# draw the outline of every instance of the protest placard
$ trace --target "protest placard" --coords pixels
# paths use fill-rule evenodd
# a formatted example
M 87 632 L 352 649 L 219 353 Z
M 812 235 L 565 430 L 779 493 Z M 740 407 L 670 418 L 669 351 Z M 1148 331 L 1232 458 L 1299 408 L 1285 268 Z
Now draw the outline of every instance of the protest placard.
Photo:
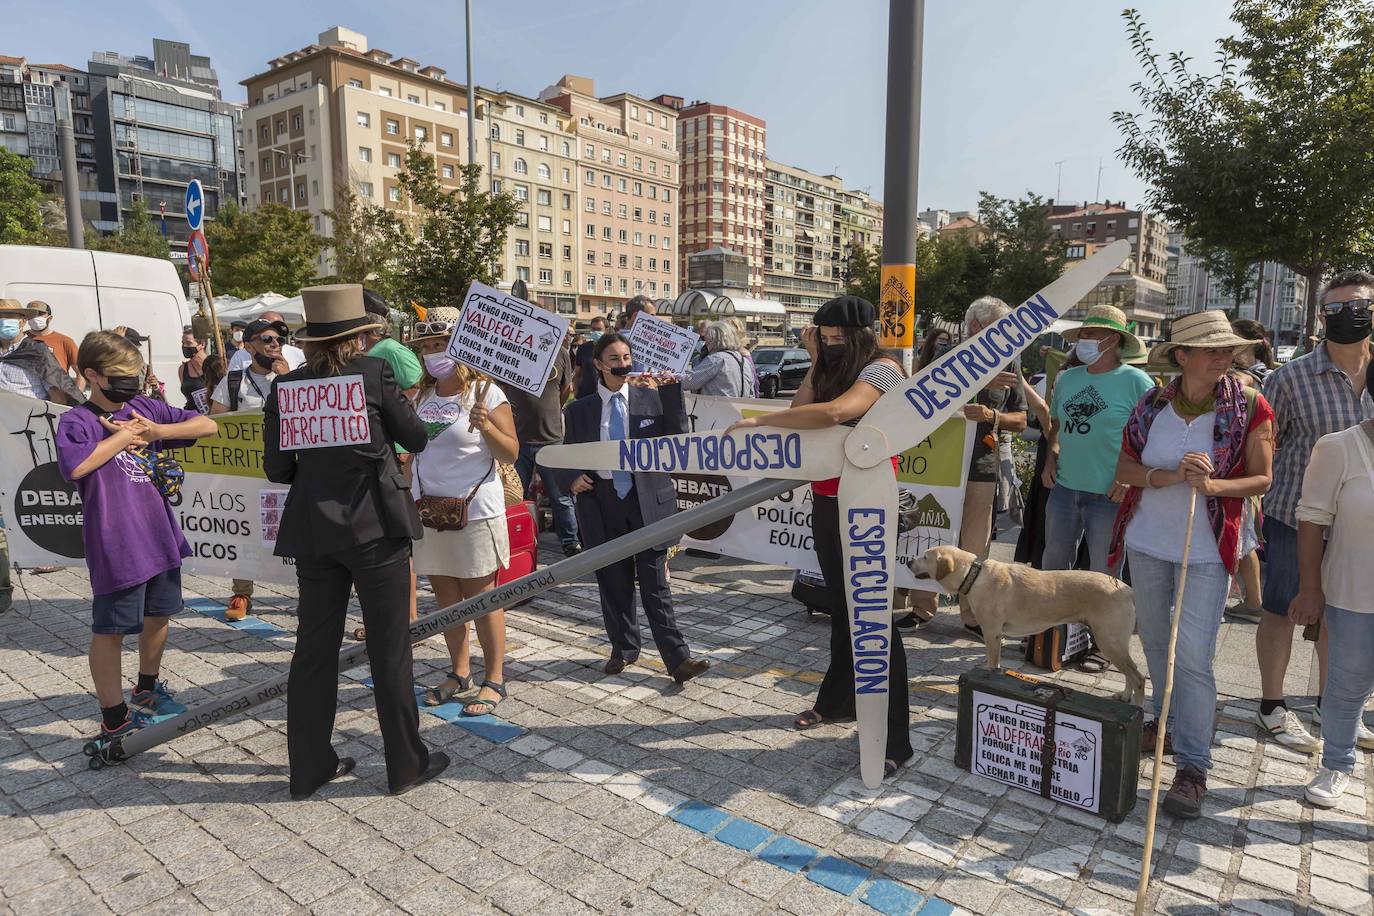
M 553 362 L 566 335 L 570 320 L 475 281 L 470 287 L 463 305 L 460 319 L 449 342 L 448 354 L 456 360 L 533 395 L 541 394 L 550 376 Z
M 322 379 L 307 379 L 278 383 L 276 387 L 280 426 L 280 449 L 295 450 L 366 444 L 372 441 L 363 378 L 357 375 Z
M 642 366 L 645 371 L 666 372 L 676 375 L 685 374 L 693 352 L 700 340 L 693 330 L 677 326 L 669 321 L 641 312 L 636 318 L 627 335 L 636 366 Z

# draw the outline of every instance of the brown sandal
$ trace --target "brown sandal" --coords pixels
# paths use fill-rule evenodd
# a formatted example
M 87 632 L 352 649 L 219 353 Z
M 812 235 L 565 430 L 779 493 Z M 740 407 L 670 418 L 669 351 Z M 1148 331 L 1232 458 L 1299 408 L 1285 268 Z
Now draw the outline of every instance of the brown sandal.
M 801 713 L 794 721 L 795 727 L 799 730 L 807 730 L 815 727 L 821 724 L 825 721 L 819 712 L 813 708 Z

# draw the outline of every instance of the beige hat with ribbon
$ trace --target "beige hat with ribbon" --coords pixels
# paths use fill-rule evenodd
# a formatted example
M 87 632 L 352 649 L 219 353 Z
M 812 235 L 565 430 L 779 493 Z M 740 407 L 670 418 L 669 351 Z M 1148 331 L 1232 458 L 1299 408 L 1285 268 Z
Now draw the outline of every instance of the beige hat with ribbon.
M 1150 363 L 1155 364 L 1167 362 L 1167 354 L 1177 347 L 1217 349 L 1234 348 L 1250 345 L 1254 343 L 1237 335 L 1232 328 L 1230 319 L 1223 310 L 1206 310 L 1177 317 L 1172 324 L 1170 340 L 1157 344 L 1150 352 Z
M 306 321 L 304 328 L 296 336 L 296 341 L 309 343 L 329 341 L 384 327 L 383 323 L 365 310 L 363 296 L 363 287 L 358 284 L 336 284 L 303 288 L 301 294 Z
M 25 319 L 32 318 L 44 314 L 42 310 L 25 306 L 20 300 L 9 298 L 0 298 L 0 314 L 14 315 Z

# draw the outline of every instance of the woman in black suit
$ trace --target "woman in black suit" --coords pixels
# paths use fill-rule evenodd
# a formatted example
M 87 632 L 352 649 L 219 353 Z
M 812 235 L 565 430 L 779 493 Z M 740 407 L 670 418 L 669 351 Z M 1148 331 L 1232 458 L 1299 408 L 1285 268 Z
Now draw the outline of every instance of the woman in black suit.
M 264 461 L 267 478 L 291 486 L 282 513 L 274 554 L 295 559 L 299 591 L 297 643 L 290 670 L 288 700 L 288 744 L 291 798 L 301 799 L 354 768 L 353 758 L 339 758 L 331 744 L 338 692 L 338 661 L 350 592 L 356 588 L 363 618 L 391 794 L 399 794 L 437 776 L 450 762 L 445 753 L 427 750 L 420 737 L 409 632 L 410 555 L 413 541 L 421 536 L 420 522 L 395 455 L 395 443 L 416 454 L 428 443 L 425 427 L 400 392 L 387 362 L 363 355 L 360 335 L 381 325 L 364 310 L 361 285 L 336 285 L 303 289 L 306 329 L 297 339 L 305 346 L 307 364 L 276 378 L 264 409 Z M 326 410 L 292 383 L 326 379 L 343 381 L 361 394 Z M 345 420 L 337 423 L 330 416 L 343 413 Z

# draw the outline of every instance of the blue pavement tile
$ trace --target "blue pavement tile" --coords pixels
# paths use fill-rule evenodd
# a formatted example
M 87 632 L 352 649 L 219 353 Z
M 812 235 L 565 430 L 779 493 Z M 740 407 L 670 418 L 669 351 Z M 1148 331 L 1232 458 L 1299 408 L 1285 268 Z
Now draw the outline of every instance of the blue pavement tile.
M 911 916 L 928 911 L 933 915 L 943 912 L 952 912 L 952 907 L 942 901 L 932 898 L 923 910 L 922 903 L 926 901 L 920 894 L 898 883 L 886 878 L 876 878 L 870 885 L 861 899 L 864 904 L 888 916 Z M 946 906 L 947 910 L 930 909 L 937 905 Z
M 737 818 L 724 826 L 714 835 L 715 839 L 735 848 L 747 852 L 751 852 L 775 836 L 773 832 L 749 821 Z
M 672 819 L 703 834 L 709 834 L 731 818 L 729 814 L 716 807 L 693 800 L 683 804 L 669 814 Z
M 949 916 L 954 912 L 955 908 L 951 903 L 937 898 L 930 898 L 920 910 L 919 916 Z
M 464 716 L 462 712 L 464 704 L 456 700 L 437 706 L 427 706 L 421 703 L 418 708 L 423 712 L 432 715 L 494 743 L 501 744 L 507 743 L 521 737 L 526 733 L 524 729 L 492 715 L 474 716 Z M 372 677 L 368 676 L 360 682 L 370 690 L 375 686 Z M 423 694 L 424 688 L 416 684 L 414 688 L 417 698 Z
M 760 859 L 790 872 L 798 872 L 812 862 L 819 853 L 816 849 L 786 837 L 780 836 L 757 854 Z
M 825 856 L 811 865 L 807 872 L 808 879 L 819 885 L 846 896 L 852 894 L 869 876 L 868 870 L 852 862 L 832 856 Z

